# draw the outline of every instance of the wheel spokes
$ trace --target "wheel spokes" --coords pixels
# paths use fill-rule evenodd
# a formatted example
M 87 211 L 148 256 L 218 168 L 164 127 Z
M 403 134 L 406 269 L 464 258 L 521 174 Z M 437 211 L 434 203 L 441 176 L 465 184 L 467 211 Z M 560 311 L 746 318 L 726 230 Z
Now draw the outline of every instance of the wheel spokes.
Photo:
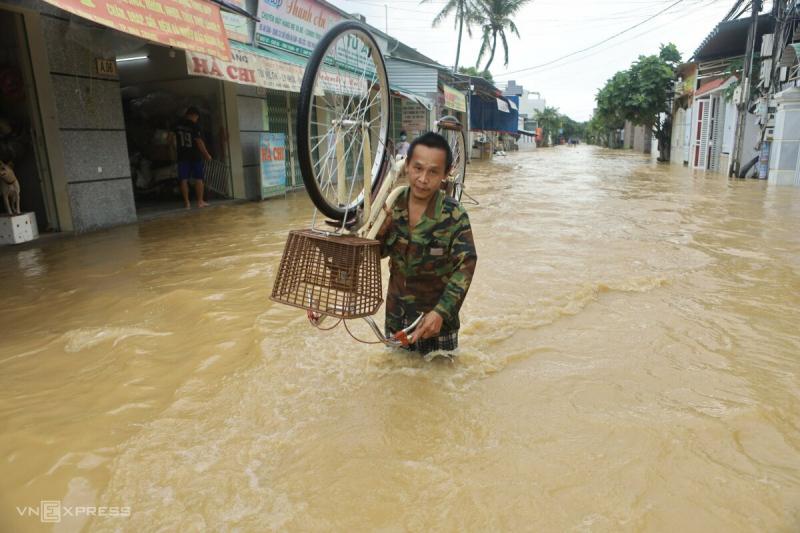
M 372 46 L 363 40 L 354 31 L 341 34 L 328 48 L 315 78 L 311 109 L 309 141 L 314 177 L 323 196 L 328 204 L 348 209 L 358 203 L 363 196 L 361 192 L 366 182 L 373 179 L 380 165 L 380 159 L 385 149 L 382 132 L 388 129 L 388 120 L 383 120 L 381 109 L 388 101 L 388 87 L 378 77 Z M 370 156 L 374 164 L 368 175 L 362 167 L 366 139 L 369 135 Z M 344 181 L 344 195 L 340 189 L 340 180 Z

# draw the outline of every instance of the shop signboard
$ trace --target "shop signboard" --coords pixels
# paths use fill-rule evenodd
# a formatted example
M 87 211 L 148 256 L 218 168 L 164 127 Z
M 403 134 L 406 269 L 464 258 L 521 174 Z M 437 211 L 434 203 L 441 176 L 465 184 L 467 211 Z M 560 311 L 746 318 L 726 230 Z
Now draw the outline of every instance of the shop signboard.
M 258 45 L 268 45 L 305 56 L 310 56 L 313 49 L 324 33 L 331 27 L 344 18 L 332 9 L 313 0 L 259 0 L 258 15 L 259 21 L 256 31 L 256 40 Z
M 444 106 L 455 111 L 462 112 L 466 112 L 466 101 L 464 93 L 461 92 L 443 83 L 444 102 Z
M 205 54 L 186 52 L 187 71 L 191 75 L 208 77 L 240 84 L 290 92 L 299 93 L 304 71 L 301 66 L 276 60 L 257 53 L 244 50 L 235 44 L 231 49 L 231 60 L 223 61 Z M 323 89 L 337 94 L 364 95 L 368 89 L 367 80 L 329 69 L 320 71 L 320 84 L 317 88 L 317 94 L 321 96 Z
M 286 186 L 286 165 L 285 158 L 286 154 L 285 139 L 285 133 L 262 133 L 260 140 L 261 195 L 261 199 L 265 199 L 273 196 L 285 194 Z
M 222 11 L 221 13 L 226 33 L 229 39 L 243 43 L 248 44 L 252 43 L 252 33 L 248 19 L 242 15 L 225 11 Z
M 424 106 L 410 100 L 402 99 L 402 127 L 412 139 L 413 138 L 423 132 L 428 130 L 428 122 L 427 111 Z
M 168 46 L 201 53 L 227 60 L 230 56 L 230 50 L 218 6 L 206 0 L 46 0 L 49 4 L 104 26 L 148 40 Z
M 256 27 L 256 44 L 260 46 L 270 46 L 291 52 L 308 58 L 321 37 L 334 25 L 345 18 L 338 12 L 314 0 L 259 0 L 258 16 L 260 20 Z M 362 74 L 375 75 L 373 63 L 368 57 L 368 48 L 353 35 L 346 35 L 346 45 L 336 47 L 336 66 Z
M 234 46 L 231 50 L 231 60 L 223 61 L 204 54 L 186 52 L 187 71 L 191 75 L 208 77 L 240 84 L 298 93 L 301 85 L 304 70 L 301 66 L 284 63 L 255 53 L 243 51 Z

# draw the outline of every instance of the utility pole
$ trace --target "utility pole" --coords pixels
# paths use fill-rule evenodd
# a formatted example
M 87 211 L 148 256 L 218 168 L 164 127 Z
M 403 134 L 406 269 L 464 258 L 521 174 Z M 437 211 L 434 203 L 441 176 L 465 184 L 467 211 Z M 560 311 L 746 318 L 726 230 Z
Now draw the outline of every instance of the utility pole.
M 771 56 L 772 62 L 772 67 L 770 75 L 769 96 L 771 97 L 780 90 L 780 79 L 779 75 L 781 68 L 779 61 L 781 57 L 786 40 L 786 36 L 787 30 L 791 31 L 791 25 L 788 19 L 788 14 L 791 9 L 789 5 L 789 0 L 774 0 L 773 5 L 773 15 L 776 20 L 776 25 L 773 37 L 773 48 Z
M 735 133 L 734 149 L 732 155 L 732 162 L 730 175 L 737 176 L 741 167 L 741 161 L 747 113 L 750 97 L 750 90 L 754 50 L 758 27 L 758 19 L 762 4 L 762 0 L 752 0 L 751 7 L 752 10 L 750 32 L 749 30 L 743 65 L 742 78 L 740 82 L 741 94 L 741 98 L 738 104 L 738 116 Z

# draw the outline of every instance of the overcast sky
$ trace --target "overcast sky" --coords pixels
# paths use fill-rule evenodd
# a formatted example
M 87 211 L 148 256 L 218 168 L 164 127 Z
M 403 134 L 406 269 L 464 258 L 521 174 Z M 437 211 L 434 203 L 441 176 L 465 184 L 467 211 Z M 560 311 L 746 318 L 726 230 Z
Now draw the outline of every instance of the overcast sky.
M 676 0 L 531 0 L 516 18 L 521 37 L 512 36 L 509 41 L 509 65 L 504 67 L 500 43 L 491 71 L 498 85 L 512 78 L 529 90 L 540 92 L 549 105 L 577 120 L 587 120 L 591 117 L 596 92 L 615 72 L 627 68 L 639 55 L 657 53 L 660 43 L 675 42 L 684 59 L 689 58 L 700 43 L 734 4 L 734 0 L 684 0 L 652 20 L 597 47 L 546 67 L 515 73 L 511 72 L 548 62 L 575 51 L 589 47 L 650 17 L 674 4 Z M 453 17 L 432 30 L 431 21 L 445 4 L 447 0 L 430 0 L 420 5 L 419 0 L 329 0 L 345 11 L 365 14 L 368 23 L 385 31 L 388 22 L 388 33 L 433 59 L 445 65 L 452 65 L 455 60 L 457 37 Z M 462 45 L 460 65 L 474 66 L 480 45 L 479 31 L 474 31 L 472 40 L 467 37 Z

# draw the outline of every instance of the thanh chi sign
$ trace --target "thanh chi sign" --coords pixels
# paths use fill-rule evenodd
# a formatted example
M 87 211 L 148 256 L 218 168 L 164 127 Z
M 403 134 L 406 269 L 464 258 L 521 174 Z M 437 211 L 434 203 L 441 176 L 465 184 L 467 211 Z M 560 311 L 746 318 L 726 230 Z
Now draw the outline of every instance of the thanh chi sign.
M 181 49 L 203 53 L 227 60 L 231 55 L 220 13 L 219 7 L 205 0 L 45 0 L 50 4 L 69 12 L 97 23 L 140 38 Z
M 328 29 L 344 18 L 333 10 L 312 0 L 259 0 L 258 17 L 260 21 L 257 26 L 256 33 L 256 42 L 260 45 L 268 45 L 308 57 L 317 43 Z

